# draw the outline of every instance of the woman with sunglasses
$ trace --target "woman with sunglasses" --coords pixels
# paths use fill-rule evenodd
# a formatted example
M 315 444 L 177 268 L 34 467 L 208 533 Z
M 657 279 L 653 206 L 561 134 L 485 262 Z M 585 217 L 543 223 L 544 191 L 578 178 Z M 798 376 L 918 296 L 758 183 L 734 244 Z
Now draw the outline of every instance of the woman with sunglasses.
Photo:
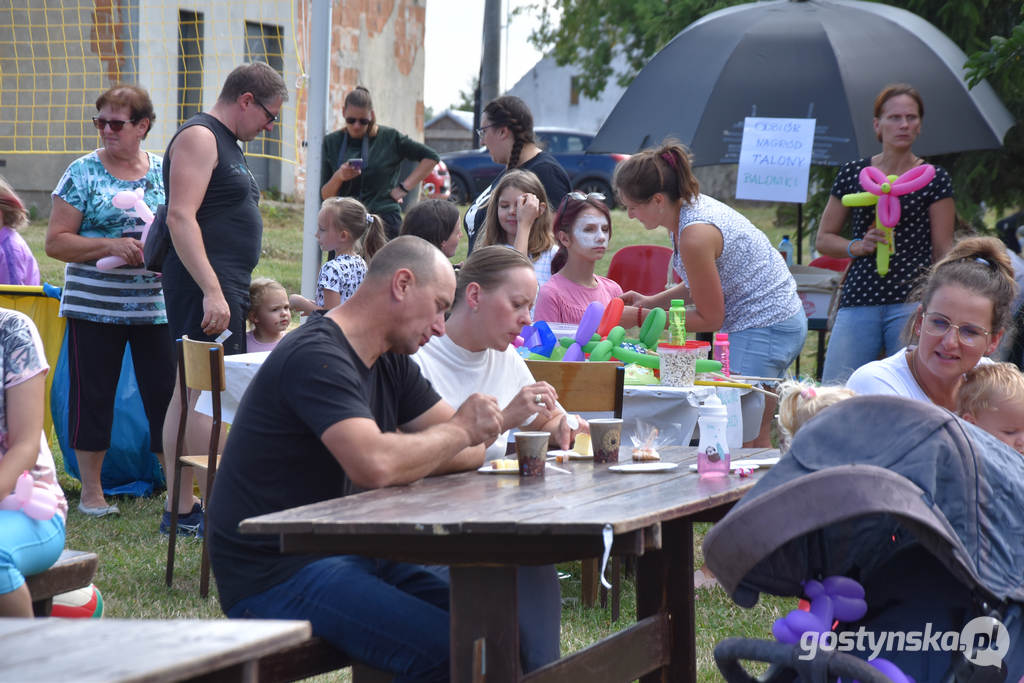
M 120 191 L 142 190 L 145 203 L 153 210 L 166 201 L 161 157 L 140 149 L 156 118 L 148 92 L 135 85 L 118 85 L 101 94 L 96 101 L 97 115 L 92 119 L 104 146 L 72 162 L 52 193 L 52 208 L 45 244 L 46 254 L 67 263 L 60 312 L 68 321 L 68 347 L 70 373 L 68 431 L 78 464 L 82 486 L 79 511 L 88 516 L 101 517 L 120 512 L 116 505 L 107 505 L 101 485 L 101 469 L 110 441 L 116 391 L 126 343 L 131 346 L 133 363 L 150 430 L 150 449 L 160 457 L 162 453 L 162 423 L 174 386 L 174 354 L 160 276 L 144 268 L 140 237 L 141 219 L 114 206 L 111 199 Z M 96 260 L 109 256 L 120 257 L 127 265 L 109 270 L 98 269 Z
M 699 183 L 693 173 L 686 148 L 670 139 L 659 147 L 646 150 L 619 163 L 612 182 L 629 216 L 641 222 L 648 231 L 661 226 L 668 228 L 674 247 L 673 266 L 683 282 L 670 289 L 647 297 L 631 290 L 621 296 L 627 305 L 668 308 L 672 299 L 686 299 L 686 329 L 697 333 L 718 331 L 729 334 L 731 370 L 737 374 L 762 377 L 780 377 L 801 351 L 807 331 L 807 322 L 794 280 L 780 254 L 763 233 L 738 211 L 700 192 Z M 775 406 L 774 399 L 766 405 L 758 437 L 749 446 L 770 446 L 769 429 Z
M 410 138 L 396 130 L 377 123 L 369 90 L 359 85 L 345 97 L 342 111 L 346 127 L 325 136 L 323 143 L 321 182 L 321 198 L 344 196 L 356 198 L 365 205 L 369 213 L 379 215 L 384 222 L 389 240 L 398 235 L 402 220 L 400 204 L 432 170 L 439 160 L 439 155 L 431 148 Z M 405 179 L 399 180 L 400 166 L 405 159 L 419 163 Z
M 919 303 L 905 334 L 918 342 L 915 346 L 909 346 L 884 359 L 870 362 L 855 370 L 845 385 L 858 393 L 896 395 L 929 402 L 951 410 L 955 409 L 957 392 L 963 380 L 963 375 L 978 364 L 991 362 L 986 356 L 994 351 L 1012 318 L 1011 306 L 1017 291 L 1011 264 L 1003 244 L 997 238 L 973 237 L 958 242 L 932 269 L 927 279 L 910 298 Z
M 526 104 L 518 97 L 505 95 L 490 102 L 484 108 L 481 119 L 481 127 L 477 131 L 480 142 L 487 148 L 493 161 L 505 165 L 504 169 L 474 201 L 465 213 L 464 222 L 468 238 L 468 251 L 472 251 L 477 238 L 481 235 L 491 197 L 496 195 L 495 190 L 505 173 L 514 169 L 529 171 L 538 177 L 552 206 L 556 206 L 572 188 L 568 175 L 555 157 L 537 146 L 534 136 L 532 114 Z

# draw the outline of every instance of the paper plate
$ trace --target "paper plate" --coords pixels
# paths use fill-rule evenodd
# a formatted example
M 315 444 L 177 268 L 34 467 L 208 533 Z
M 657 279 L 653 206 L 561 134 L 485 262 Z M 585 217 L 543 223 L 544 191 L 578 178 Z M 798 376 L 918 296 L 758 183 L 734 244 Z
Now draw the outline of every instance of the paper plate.
M 591 454 L 583 455 L 574 450 L 562 450 L 557 449 L 553 450 L 549 450 L 547 454 L 549 458 L 554 458 L 561 456 L 568 455 L 568 460 L 593 460 L 593 455 Z
M 615 465 L 609 467 L 608 470 L 623 473 L 634 473 L 659 472 L 672 470 L 678 467 L 678 463 L 662 462 L 649 462 L 645 463 L 638 463 Z
M 518 466 L 512 469 L 496 469 L 491 466 L 490 462 L 488 462 L 476 470 L 480 473 L 489 474 L 496 474 L 519 475 L 519 470 Z

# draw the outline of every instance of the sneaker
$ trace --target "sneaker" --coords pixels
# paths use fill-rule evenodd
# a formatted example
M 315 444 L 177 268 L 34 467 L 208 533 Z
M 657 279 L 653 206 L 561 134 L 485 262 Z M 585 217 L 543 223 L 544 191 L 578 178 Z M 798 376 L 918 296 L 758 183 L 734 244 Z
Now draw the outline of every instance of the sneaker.
M 204 513 L 201 504 L 196 502 L 189 513 L 185 514 L 179 513 L 178 519 L 177 532 L 180 535 L 193 535 L 198 538 L 202 538 L 204 531 Z M 160 533 L 164 535 L 169 535 L 171 523 L 171 511 L 164 510 L 159 529 Z

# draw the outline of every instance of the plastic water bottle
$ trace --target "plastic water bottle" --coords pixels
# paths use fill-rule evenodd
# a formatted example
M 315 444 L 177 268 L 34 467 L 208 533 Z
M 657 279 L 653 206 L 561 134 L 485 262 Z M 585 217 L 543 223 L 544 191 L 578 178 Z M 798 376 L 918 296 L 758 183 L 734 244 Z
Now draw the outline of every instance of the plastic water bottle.
M 681 299 L 672 299 L 668 313 L 668 323 L 669 343 L 675 345 L 683 345 L 686 341 L 685 312 L 685 301 Z
M 729 375 L 729 342 L 727 333 L 716 333 L 714 338 L 713 349 L 713 359 L 722 363 L 722 374 Z
M 730 470 L 730 455 L 728 443 L 728 417 L 727 408 L 716 395 L 711 395 L 702 404 L 699 411 L 698 423 L 700 434 L 698 449 L 698 473 L 701 478 L 714 478 L 727 476 Z
M 778 247 L 779 252 L 781 253 L 787 266 L 793 266 L 793 253 L 794 249 L 793 245 L 790 241 L 788 235 L 783 235 Z

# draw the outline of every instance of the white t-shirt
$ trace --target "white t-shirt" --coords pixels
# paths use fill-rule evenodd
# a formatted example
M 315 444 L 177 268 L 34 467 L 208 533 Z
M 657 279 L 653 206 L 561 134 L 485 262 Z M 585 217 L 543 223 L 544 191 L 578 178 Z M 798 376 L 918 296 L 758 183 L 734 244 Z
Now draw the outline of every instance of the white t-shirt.
M 503 351 L 489 349 L 477 352 L 469 351 L 458 346 L 447 336 L 433 338 L 411 357 L 419 365 L 423 374 L 445 401 L 457 409 L 473 393 L 479 392 L 497 397 L 498 406 L 504 409 L 524 385 L 535 382 L 525 363 L 512 346 Z M 504 457 L 509 435 L 507 430 L 486 450 L 486 460 Z
M 914 378 L 906 358 L 908 347 L 904 347 L 894 354 L 886 358 L 868 363 L 855 370 L 846 383 L 846 387 L 861 395 L 889 395 L 900 396 L 930 403 L 932 402 Z M 978 364 L 986 364 L 994 361 L 986 357 L 982 357 Z

